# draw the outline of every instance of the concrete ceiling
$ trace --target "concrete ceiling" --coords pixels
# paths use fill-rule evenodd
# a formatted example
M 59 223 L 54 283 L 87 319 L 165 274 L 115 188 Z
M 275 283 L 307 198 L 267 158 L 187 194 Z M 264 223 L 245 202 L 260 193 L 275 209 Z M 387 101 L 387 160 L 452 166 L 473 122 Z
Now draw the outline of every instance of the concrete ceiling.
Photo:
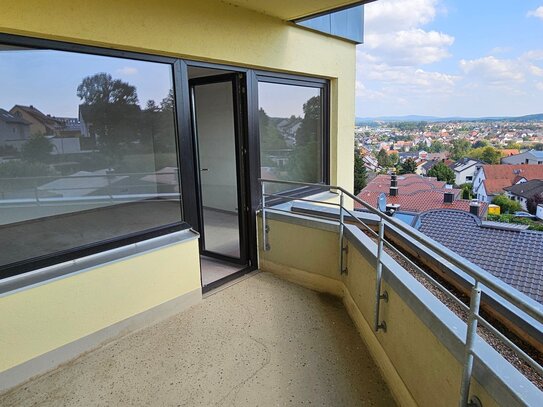
M 291 20 L 347 6 L 370 2 L 371 0 L 362 1 L 332 0 L 224 0 L 225 2 L 242 7 L 280 18 L 284 20 Z

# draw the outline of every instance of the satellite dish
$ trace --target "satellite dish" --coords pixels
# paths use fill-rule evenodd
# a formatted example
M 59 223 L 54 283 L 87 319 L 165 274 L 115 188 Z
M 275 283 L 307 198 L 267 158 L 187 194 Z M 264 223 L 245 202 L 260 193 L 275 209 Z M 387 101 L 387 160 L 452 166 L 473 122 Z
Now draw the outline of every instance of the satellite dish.
M 378 209 L 382 212 L 386 212 L 386 207 L 387 203 L 386 200 L 386 194 L 383 192 L 379 194 L 378 201 Z

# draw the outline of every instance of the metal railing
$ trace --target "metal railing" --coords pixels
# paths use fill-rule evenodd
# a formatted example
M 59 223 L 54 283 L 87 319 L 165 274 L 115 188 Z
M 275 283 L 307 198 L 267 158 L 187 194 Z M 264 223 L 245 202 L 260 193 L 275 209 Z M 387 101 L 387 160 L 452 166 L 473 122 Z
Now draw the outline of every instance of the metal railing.
M 319 204 L 338 208 L 339 216 L 313 213 L 304 215 L 337 222 L 339 227 L 339 271 L 342 275 L 348 271 L 344 266 L 345 245 L 344 240 L 345 214 L 350 215 L 350 219 L 361 226 L 377 239 L 376 279 L 374 317 L 373 325 L 376 332 L 380 330 L 386 332 L 386 322 L 380 320 L 380 301 L 388 301 L 388 293 L 382 290 L 382 282 L 383 250 L 385 246 L 393 251 L 417 270 L 429 282 L 462 308 L 468 315 L 466 336 L 464 344 L 465 355 L 464 359 L 459 400 L 459 406 L 475 406 L 480 401 L 475 397 L 469 399 L 470 387 L 474 358 L 474 347 L 479 323 L 503 341 L 519 358 L 525 362 L 543 378 L 543 367 L 502 333 L 493 326 L 480 315 L 481 291 L 481 284 L 543 325 L 543 307 L 536 307 L 523 298 L 519 298 L 495 281 L 495 278 L 476 269 L 459 256 L 453 256 L 442 248 L 417 233 L 408 225 L 380 211 L 343 188 L 338 186 L 290 181 L 259 179 L 261 186 L 262 237 L 264 250 L 268 252 L 271 248 L 268 237 L 270 231 L 267 219 L 267 211 L 293 213 L 289 210 L 281 208 L 280 203 L 298 201 Z M 470 296 L 470 306 L 465 305 L 461 300 L 403 253 L 385 239 L 385 228 L 387 224 L 395 227 L 420 244 L 429 249 L 464 272 L 474 280 Z M 354 213 L 345 207 L 344 201 L 345 197 L 352 199 L 368 212 L 379 217 L 377 233 Z M 300 196 L 304 189 L 315 191 L 335 191 L 339 197 L 339 203 L 311 199 Z M 286 192 L 266 193 L 266 184 L 279 184 L 293 187 Z M 267 206 L 270 201 L 272 206 Z
M 117 173 L 111 172 L 100 174 L 70 175 L 63 176 L 59 175 L 53 175 L 26 177 L 0 177 L 0 207 L 12 206 L 17 207 L 21 205 L 65 205 L 93 203 L 111 203 L 149 199 L 179 199 L 180 195 L 175 189 L 178 185 L 177 172 L 158 172 Z M 167 192 L 159 191 L 159 188 L 173 189 Z M 158 182 L 161 177 L 171 183 Z M 147 182 L 144 177 L 151 177 Z M 124 185 L 123 181 L 131 181 Z

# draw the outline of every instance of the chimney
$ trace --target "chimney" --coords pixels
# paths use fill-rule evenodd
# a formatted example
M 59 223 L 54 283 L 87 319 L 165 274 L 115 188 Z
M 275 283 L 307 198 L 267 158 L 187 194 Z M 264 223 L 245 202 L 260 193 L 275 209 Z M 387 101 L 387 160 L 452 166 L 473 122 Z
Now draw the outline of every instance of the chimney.
M 386 215 L 387 213 L 390 217 L 391 216 L 399 209 L 400 205 L 398 204 L 387 204 L 386 207 Z
M 470 203 L 470 213 L 478 217 L 479 217 L 479 212 L 480 206 L 479 202 L 475 199 L 473 199 Z
M 389 195 L 392 196 L 398 196 L 398 187 L 393 187 L 391 186 L 389 191 Z
M 454 193 L 450 192 L 445 192 L 444 195 L 444 203 L 453 203 L 454 199 Z

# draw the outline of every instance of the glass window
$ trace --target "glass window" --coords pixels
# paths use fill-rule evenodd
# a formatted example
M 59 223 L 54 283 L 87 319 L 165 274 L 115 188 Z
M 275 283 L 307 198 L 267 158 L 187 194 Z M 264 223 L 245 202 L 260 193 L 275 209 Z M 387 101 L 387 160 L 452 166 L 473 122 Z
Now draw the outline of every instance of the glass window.
M 323 150 L 323 88 L 263 82 L 259 82 L 259 117 L 261 172 L 261 178 L 316 183 L 324 181 Z
M 172 68 L 169 64 L 51 50 L 40 50 L 0 45 L 0 183 L 0 267 L 9 264 L 152 230 L 181 221 L 181 209 L 174 108 Z

